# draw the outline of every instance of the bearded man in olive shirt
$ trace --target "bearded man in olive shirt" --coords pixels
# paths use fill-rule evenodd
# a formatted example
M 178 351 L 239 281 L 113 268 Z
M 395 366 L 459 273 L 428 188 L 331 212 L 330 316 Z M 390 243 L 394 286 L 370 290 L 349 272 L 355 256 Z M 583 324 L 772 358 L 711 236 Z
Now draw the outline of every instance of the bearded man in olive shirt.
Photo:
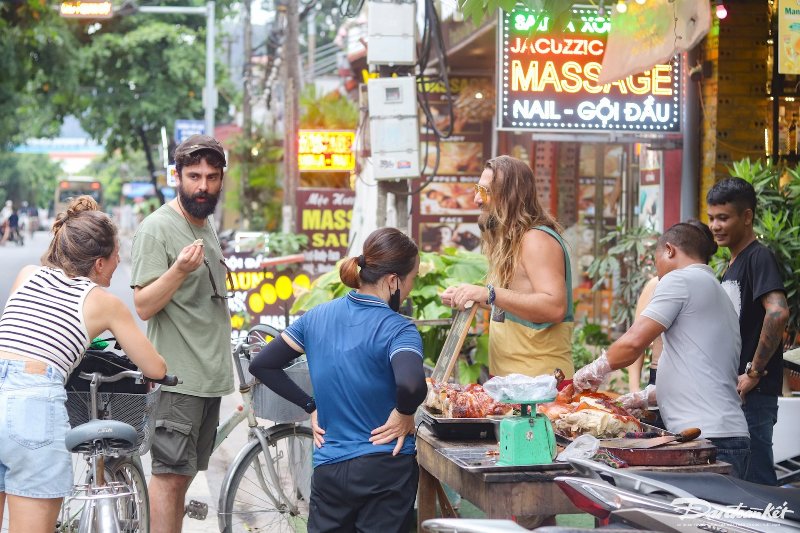
M 214 138 L 196 134 L 179 145 L 175 152 L 178 196 L 147 217 L 139 227 L 133 241 L 131 286 L 135 289 L 134 302 L 139 317 L 148 321 L 147 335 L 160 352 L 164 354 L 170 372 L 184 381 L 176 387 L 164 387 L 156 413 L 156 430 L 151 449 L 153 475 L 149 485 L 152 533 L 181 533 L 186 492 L 196 472 L 207 469 L 219 421 L 220 397 L 233 392 L 232 362 L 230 352 L 230 315 L 225 297 L 227 269 L 217 237 L 209 218 L 213 212 L 221 191 L 225 160 L 223 148 Z

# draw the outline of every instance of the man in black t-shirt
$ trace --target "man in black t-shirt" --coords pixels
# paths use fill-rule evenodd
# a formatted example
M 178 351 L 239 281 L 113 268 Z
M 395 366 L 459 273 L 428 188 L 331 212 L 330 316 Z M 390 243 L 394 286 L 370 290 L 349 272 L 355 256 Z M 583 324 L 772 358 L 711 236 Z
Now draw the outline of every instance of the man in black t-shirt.
M 751 462 L 745 480 L 770 485 L 777 485 L 772 448 L 773 427 L 777 420 L 777 400 L 782 388 L 783 335 L 789 314 L 782 277 L 774 254 L 756 239 L 753 224 L 756 207 L 756 195 L 752 185 L 740 178 L 729 178 L 716 183 L 707 193 L 709 225 L 717 243 L 730 249 L 731 259 L 722 281 L 723 286 L 730 297 L 739 316 L 742 345 L 737 389 L 742 399 L 751 439 Z

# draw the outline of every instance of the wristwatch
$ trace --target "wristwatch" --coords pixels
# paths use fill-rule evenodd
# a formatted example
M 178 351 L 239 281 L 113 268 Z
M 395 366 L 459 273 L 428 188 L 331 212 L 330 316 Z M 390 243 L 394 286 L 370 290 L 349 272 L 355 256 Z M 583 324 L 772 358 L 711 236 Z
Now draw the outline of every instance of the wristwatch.
M 487 306 L 488 305 L 493 305 L 494 301 L 495 301 L 496 295 L 495 290 L 492 284 L 487 284 L 486 289 L 487 287 L 488 293 L 488 297 L 486 301 Z
M 746 375 L 751 378 L 760 378 L 767 375 L 768 371 L 765 369 L 760 371 L 753 368 L 752 362 L 748 362 L 746 365 L 745 370 Z

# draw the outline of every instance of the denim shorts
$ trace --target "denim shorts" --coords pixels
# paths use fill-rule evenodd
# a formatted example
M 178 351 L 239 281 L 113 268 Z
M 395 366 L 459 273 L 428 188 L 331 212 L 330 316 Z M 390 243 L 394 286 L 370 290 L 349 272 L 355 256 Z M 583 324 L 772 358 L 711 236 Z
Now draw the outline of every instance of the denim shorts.
M 70 428 L 65 404 L 66 396 L 63 376 L 54 368 L 38 362 L 11 360 L 0 360 L 0 492 L 31 498 L 57 498 L 70 495 L 72 487 L 72 469 L 71 456 L 65 446 L 65 434 Z

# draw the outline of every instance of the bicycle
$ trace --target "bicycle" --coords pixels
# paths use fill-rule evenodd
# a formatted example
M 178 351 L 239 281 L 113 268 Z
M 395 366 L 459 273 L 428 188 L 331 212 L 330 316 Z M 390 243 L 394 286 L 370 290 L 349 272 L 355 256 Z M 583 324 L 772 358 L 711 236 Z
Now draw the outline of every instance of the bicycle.
M 160 391 L 159 384 L 175 385 L 180 381 L 174 376 L 167 376 L 159 381 L 144 377 L 127 358 L 113 353 L 89 350 L 68 383 L 67 408 L 72 429 L 67 432 L 64 442 L 71 453 L 82 456 L 83 461 L 77 459 L 75 479 L 83 479 L 74 484 L 72 494 L 64 500 L 59 520 L 56 525 L 56 533 L 149 532 L 149 505 L 146 481 L 139 456 L 149 449 L 155 421 L 153 415 Z M 122 387 L 113 386 L 110 392 L 100 390 L 103 384 L 119 383 L 122 379 L 128 382 Z M 88 390 L 69 390 L 73 388 L 84 389 L 76 384 L 81 380 L 88 381 Z M 108 376 L 110 369 L 124 369 Z M 83 371 L 94 365 L 94 371 Z
M 229 468 L 222 484 L 218 505 L 218 523 L 221 533 L 229 533 L 249 531 L 290 532 L 305 531 L 308 518 L 308 507 L 312 469 L 313 434 L 310 428 L 299 423 L 309 417 L 302 409 L 277 396 L 253 378 L 247 378 L 247 365 L 251 356 L 257 353 L 270 341 L 280 335 L 280 331 L 268 325 L 257 325 L 248 332 L 244 340 L 239 342 L 232 353 L 239 381 L 243 403 L 218 425 L 214 447 L 215 451 L 238 424 L 246 419 L 250 429 L 248 442 L 239 452 Z M 304 385 L 310 389 L 306 363 L 302 361 L 286 371 L 290 376 L 304 378 Z M 270 427 L 261 426 L 257 418 L 264 418 L 278 423 Z

